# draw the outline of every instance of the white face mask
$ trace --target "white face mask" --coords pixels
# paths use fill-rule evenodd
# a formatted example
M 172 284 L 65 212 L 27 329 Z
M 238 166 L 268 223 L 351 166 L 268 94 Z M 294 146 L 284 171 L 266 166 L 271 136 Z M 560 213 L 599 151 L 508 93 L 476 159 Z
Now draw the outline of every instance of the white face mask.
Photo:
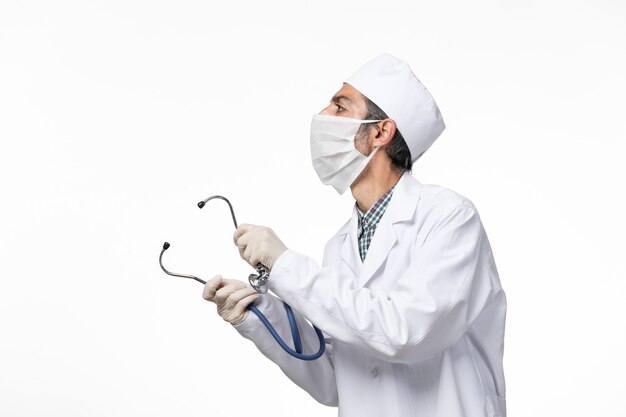
M 355 138 L 361 124 L 377 122 L 381 120 L 363 120 L 344 117 L 314 114 L 312 119 L 310 137 L 311 154 L 313 166 L 323 184 L 332 186 L 339 194 L 343 194 L 364 169 L 379 148 L 375 148 L 368 157 L 362 154 L 355 148 Z

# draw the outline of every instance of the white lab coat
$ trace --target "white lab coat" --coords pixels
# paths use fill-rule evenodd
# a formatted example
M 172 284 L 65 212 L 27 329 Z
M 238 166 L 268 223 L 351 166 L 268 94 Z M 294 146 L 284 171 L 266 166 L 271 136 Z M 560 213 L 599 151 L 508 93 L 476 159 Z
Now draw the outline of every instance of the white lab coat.
M 311 327 L 301 317 L 306 317 L 327 335 L 327 351 L 318 361 L 306 362 L 292 358 L 279 347 L 255 315 L 249 314 L 246 320 L 235 327 L 243 336 L 253 341 L 263 354 L 279 365 L 286 375 L 321 403 L 339 407 L 340 417 L 391 417 L 395 416 L 456 417 L 505 416 L 505 384 L 502 365 L 506 302 L 488 239 L 476 209 L 472 202 L 456 192 L 436 185 L 422 184 L 406 172 L 396 186 L 387 209 L 379 223 L 364 262 L 359 257 L 357 241 L 357 214 L 355 206 L 351 219 L 326 243 L 322 268 L 311 258 L 290 250 L 285 251 L 274 265 L 269 281 L 269 288 L 296 311 L 306 353 L 315 353 L 318 348 L 317 338 Z M 287 342 L 292 341 L 282 302 L 269 293 L 255 302 Z

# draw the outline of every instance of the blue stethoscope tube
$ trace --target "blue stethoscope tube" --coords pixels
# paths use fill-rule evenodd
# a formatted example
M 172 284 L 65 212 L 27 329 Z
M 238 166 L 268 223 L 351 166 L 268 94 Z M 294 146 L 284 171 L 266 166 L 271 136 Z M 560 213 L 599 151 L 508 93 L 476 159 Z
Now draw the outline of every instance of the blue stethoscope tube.
M 283 350 L 292 356 L 298 359 L 308 361 L 315 360 L 322 356 L 325 350 L 325 342 L 323 334 L 317 327 L 313 326 L 319 340 L 320 347 L 317 353 L 313 354 L 303 354 L 302 342 L 294 314 L 290 306 L 283 302 L 285 308 L 291 331 L 295 350 L 288 346 L 262 312 L 255 306 L 251 303 L 247 308 L 256 315 L 265 326 L 269 332 Z M 163 266 L 162 259 L 164 253 L 170 246 L 169 242 L 164 242 L 159 258 L 159 262 L 162 270 L 167 274 L 173 276 L 193 279 L 203 284 L 207 282 L 193 275 L 182 274 L 170 272 Z M 198 208 L 203 208 L 207 201 L 214 199 L 221 199 L 228 203 L 235 228 L 238 227 L 234 212 L 231 203 L 224 197 L 216 195 L 208 198 L 198 203 Z M 260 264 L 257 269 L 261 275 L 268 269 L 264 266 Z M 250 281 L 253 282 L 253 278 L 259 276 L 251 275 Z M 262 291 L 255 287 L 258 291 Z

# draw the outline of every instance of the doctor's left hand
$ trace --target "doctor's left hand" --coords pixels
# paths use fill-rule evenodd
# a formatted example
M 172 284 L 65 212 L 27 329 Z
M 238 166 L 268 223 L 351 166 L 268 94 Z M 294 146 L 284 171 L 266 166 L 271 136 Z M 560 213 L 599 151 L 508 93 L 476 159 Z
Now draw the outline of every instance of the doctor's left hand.
M 240 252 L 240 256 L 253 267 L 256 267 L 259 263 L 271 270 L 279 256 L 288 249 L 280 239 L 276 235 L 272 229 L 265 227 L 248 224 L 241 224 L 234 233 L 233 239 Z
M 246 319 L 249 314 L 247 307 L 261 295 L 246 283 L 236 280 L 225 279 L 221 275 L 217 275 L 206 283 L 203 292 L 203 298 L 216 304 L 218 314 L 226 321 L 234 325 L 240 324 Z

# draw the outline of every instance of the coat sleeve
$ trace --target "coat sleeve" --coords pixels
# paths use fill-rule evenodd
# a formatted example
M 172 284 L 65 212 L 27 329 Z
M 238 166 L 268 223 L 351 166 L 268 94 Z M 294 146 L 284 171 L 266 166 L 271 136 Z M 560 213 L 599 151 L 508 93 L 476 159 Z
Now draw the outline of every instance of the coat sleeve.
M 254 313 L 250 313 L 243 323 L 233 326 L 244 337 L 252 341 L 264 355 L 278 365 L 281 369 L 293 382 L 306 391 L 316 400 L 324 405 L 337 407 L 338 399 L 332 357 L 332 341 L 329 337 L 325 339 L 325 353 L 315 361 L 305 361 L 294 358 L 285 352 L 277 343 L 263 324 Z M 259 298 L 255 304 L 274 327 L 284 341 L 293 348 L 292 336 L 283 301 L 268 293 Z M 317 352 L 319 348 L 319 340 L 312 326 L 306 321 L 294 309 L 294 313 L 302 341 L 303 352 L 309 354 Z
M 424 243 L 415 249 L 407 269 L 401 273 L 392 289 L 384 292 L 357 286 L 352 276 L 328 267 L 320 267 L 310 258 L 291 250 L 284 252 L 275 263 L 269 282 L 270 289 L 332 338 L 361 349 L 371 355 L 390 362 L 415 363 L 433 356 L 450 347 L 463 335 L 488 304 L 494 299 L 499 281 L 488 240 L 476 209 L 468 205 L 457 205 L 447 210 L 433 224 Z

